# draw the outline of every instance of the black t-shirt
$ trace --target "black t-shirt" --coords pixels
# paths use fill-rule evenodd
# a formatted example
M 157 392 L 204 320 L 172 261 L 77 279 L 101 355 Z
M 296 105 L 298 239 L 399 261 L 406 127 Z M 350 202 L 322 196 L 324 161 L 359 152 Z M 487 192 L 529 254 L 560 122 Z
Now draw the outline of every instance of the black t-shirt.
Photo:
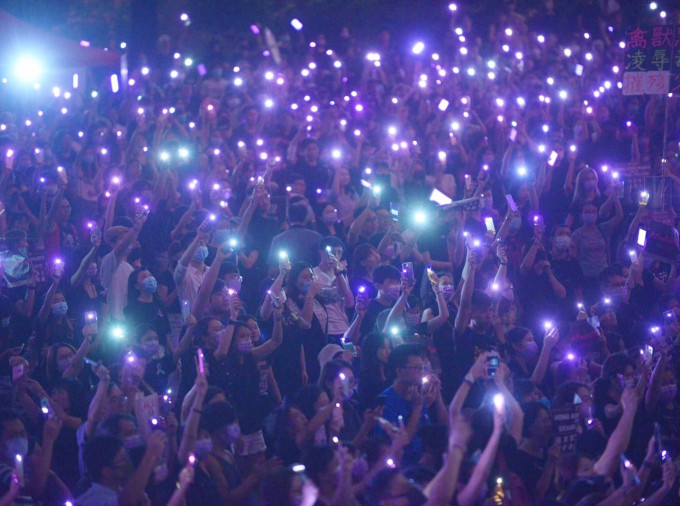
M 582 289 L 584 281 L 584 274 L 577 260 L 570 256 L 567 260 L 562 260 L 550 259 L 551 263 L 552 269 L 556 277 L 565 288 L 567 293 L 563 304 L 561 304 L 562 312 L 568 311 L 568 313 L 562 315 L 563 319 L 571 319 L 568 317 L 573 315 L 576 299 L 575 293 L 577 289 Z
M 126 321 L 136 326 L 145 323 L 153 326 L 157 333 L 162 344 L 164 337 L 170 333 L 170 327 L 167 314 L 159 302 L 154 301 L 150 302 L 142 302 L 136 299 L 132 299 L 124 310 Z
M 455 361 L 451 366 L 454 379 L 453 390 L 454 392 L 460 385 L 463 379 L 478 357 L 482 353 L 488 351 L 498 350 L 500 344 L 494 334 L 490 332 L 486 332 L 481 334 L 474 331 L 469 327 L 461 332 L 453 331 L 455 354 Z M 484 389 L 481 384 L 475 383 L 468 396 L 466 405 L 478 407 L 482 402 L 484 394 Z M 443 361 L 441 369 L 445 368 Z
M 535 488 L 543 472 L 545 465 L 545 459 L 538 458 L 522 450 L 518 450 L 508 462 L 509 467 L 515 470 L 515 471 L 522 480 L 528 492 L 533 496 Z
M 361 336 L 364 336 L 371 332 L 375 330 L 376 324 L 377 319 L 379 314 L 383 311 L 392 307 L 393 303 L 388 306 L 386 306 L 377 301 L 377 299 L 371 299 L 368 305 L 368 307 L 360 328 L 360 332 Z

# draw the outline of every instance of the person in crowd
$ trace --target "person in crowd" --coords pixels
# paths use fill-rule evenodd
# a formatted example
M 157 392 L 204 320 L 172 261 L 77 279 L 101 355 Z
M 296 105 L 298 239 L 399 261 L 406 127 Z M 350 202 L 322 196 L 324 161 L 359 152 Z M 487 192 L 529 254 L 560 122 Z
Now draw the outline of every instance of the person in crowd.
M 313 10 L 297 1 L 292 25 L 223 23 L 211 12 L 214 1 L 192 2 L 158 17 L 154 1 L 111 8 L 105 1 L 79 1 L 50 5 L 61 39 L 50 39 L 50 70 L 21 57 L 19 76 L 8 72 L 0 86 L 0 348 L 0 504 L 143 505 L 532 505 L 663 506 L 678 503 L 680 299 L 677 265 L 680 254 L 680 111 L 677 106 L 677 25 L 680 9 L 671 2 L 445 2 L 414 10 L 408 2 L 363 1 L 360 11 L 335 12 L 332 3 L 317 2 Z M 5 15 L 5 32 L 26 31 L 25 20 Z M 638 70 L 659 70 L 670 73 L 669 80 L 652 80 Z M 87 47 L 61 54 L 69 37 Z M 415 26 L 428 27 L 421 40 L 410 38 Z

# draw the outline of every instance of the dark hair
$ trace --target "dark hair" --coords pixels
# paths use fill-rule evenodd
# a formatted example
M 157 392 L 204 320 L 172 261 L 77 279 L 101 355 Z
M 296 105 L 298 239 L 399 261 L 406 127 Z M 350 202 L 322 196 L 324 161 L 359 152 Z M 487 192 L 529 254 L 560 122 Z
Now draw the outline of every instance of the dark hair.
M 413 343 L 405 343 L 407 344 L 402 344 L 394 348 L 390 356 L 388 365 L 391 373 L 396 373 L 396 369 L 406 367 L 409 357 L 414 356 L 423 358 L 426 356 L 422 345 Z
M 610 355 L 604 361 L 602 368 L 602 376 L 613 376 L 617 374 L 624 374 L 627 366 L 635 368 L 635 364 L 624 352 L 618 352 Z
M 621 264 L 617 263 L 610 265 L 600 272 L 598 276 L 598 282 L 599 286 L 604 286 L 609 283 L 610 279 L 615 276 L 624 276 L 623 272 L 623 268 Z
M 517 401 L 521 403 L 523 397 L 532 393 L 536 389 L 536 385 L 529 379 L 518 378 L 514 380 L 513 384 L 514 386 L 513 395 Z
M 325 472 L 335 456 L 335 449 L 330 446 L 309 446 L 303 456 L 303 463 L 305 466 L 307 475 L 318 487 L 321 474 Z
M 339 247 L 343 249 L 343 252 L 346 248 L 342 240 L 334 236 L 325 236 L 321 241 L 319 245 L 319 249 L 324 250 L 329 246 L 334 249 Z
M 220 267 L 219 274 L 220 279 L 227 274 L 235 273 L 236 274 L 240 274 L 240 271 L 236 263 L 229 261 L 224 261 Z
M 363 379 L 365 373 L 370 374 L 377 373 L 379 365 L 378 363 L 377 354 L 378 351 L 383 345 L 386 339 L 389 344 L 392 344 L 388 337 L 381 333 L 377 332 L 371 332 L 362 339 L 361 354 L 361 375 Z
M 296 475 L 296 473 L 289 468 L 283 467 L 270 472 L 263 476 L 260 485 L 261 502 L 262 506 L 288 506 L 290 503 L 289 499 L 291 487 Z
M 584 383 L 573 381 L 569 381 L 558 386 L 552 402 L 553 407 L 559 407 L 573 404 L 575 394 L 577 394 L 579 388 L 585 388 L 590 390 L 588 386 Z
M 196 327 L 196 336 L 200 338 L 200 337 L 208 335 L 209 327 L 210 322 L 214 320 L 218 320 L 217 318 L 210 316 L 205 316 L 198 321 Z
M 157 333 L 156 327 L 149 323 L 145 322 L 140 324 L 135 327 L 134 335 L 137 342 L 141 342 L 141 337 L 149 331 L 151 330 Z
M 204 409 L 204 413 L 200 420 L 199 428 L 204 429 L 210 434 L 212 435 L 220 431 L 225 427 L 232 424 L 237 421 L 237 417 L 235 409 L 227 402 L 211 403 Z
M 288 220 L 291 224 L 300 223 L 304 223 L 306 220 L 308 210 L 305 204 L 297 203 L 289 206 L 288 211 Z
M 388 493 L 390 484 L 395 477 L 400 473 L 400 470 L 388 467 L 383 469 L 376 473 L 370 481 L 366 490 L 366 494 L 369 504 L 378 504 L 384 497 Z
M 311 384 L 305 386 L 298 390 L 292 399 L 290 405 L 297 408 L 310 420 L 314 417 L 315 413 L 314 405 L 321 394 L 325 392 L 323 388 L 316 384 Z
M 0 412 L 0 438 L 2 438 L 4 429 L 4 424 L 16 420 L 22 420 L 18 412 L 14 410 L 8 409 L 2 409 Z
M 124 448 L 123 442 L 116 437 L 105 435 L 95 437 L 86 444 L 84 457 L 87 473 L 91 481 L 96 482 L 101 479 L 104 468 L 109 467 L 113 467 L 116 455 Z
M 372 280 L 374 284 L 382 284 L 389 280 L 394 280 L 399 281 L 401 276 L 400 272 L 397 268 L 392 265 L 387 264 L 376 267 L 372 274 Z
M 291 269 L 288 275 L 287 283 L 286 288 L 286 292 L 290 298 L 294 300 L 299 296 L 301 292 L 297 287 L 297 282 L 298 278 L 303 271 L 307 269 L 312 269 L 312 266 L 306 262 L 299 261 L 292 264 Z
M 52 345 L 48 350 L 46 362 L 46 372 L 47 376 L 50 381 L 56 381 L 61 378 L 61 374 L 58 367 L 57 361 L 57 357 L 59 348 L 68 348 L 72 350 L 75 355 L 76 350 L 71 344 L 64 342 L 57 342 Z
M 521 404 L 522 411 L 524 412 L 524 421 L 522 431 L 522 436 L 526 438 L 530 437 L 529 432 L 530 429 L 536 421 L 542 410 L 551 413 L 544 405 L 539 402 L 530 402 Z
M 473 309 L 482 310 L 490 308 L 492 304 L 492 300 L 490 296 L 481 290 L 474 290 L 472 294 L 471 301 L 471 308 Z
M 351 364 L 344 360 L 336 358 L 327 362 L 322 369 L 318 381 L 318 385 L 324 389 L 332 400 L 333 397 L 332 390 L 330 390 L 326 383 L 328 382 L 333 383 L 335 379 L 343 369 L 353 370 Z
M 355 247 L 352 253 L 351 270 L 354 276 L 361 276 L 367 273 L 365 268 L 360 264 L 365 260 L 377 249 L 374 246 L 368 243 L 361 243 Z
M 120 436 L 120 422 L 124 420 L 128 420 L 137 425 L 137 421 L 134 416 L 126 413 L 117 413 L 108 417 L 102 421 L 100 427 L 99 427 L 101 434 L 107 435 L 112 437 L 119 438 Z

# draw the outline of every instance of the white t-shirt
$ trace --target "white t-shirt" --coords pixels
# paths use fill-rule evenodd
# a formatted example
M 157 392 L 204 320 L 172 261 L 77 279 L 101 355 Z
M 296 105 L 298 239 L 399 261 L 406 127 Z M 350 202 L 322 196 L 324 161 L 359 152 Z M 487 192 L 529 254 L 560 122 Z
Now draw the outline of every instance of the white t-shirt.
M 191 263 L 188 267 L 183 266 L 182 264 L 178 263 L 175 269 L 173 276 L 174 281 L 177 288 L 178 296 L 179 300 L 188 300 L 190 303 L 190 307 L 193 308 L 193 303 L 205 276 L 205 270 L 196 269 Z
M 334 284 L 336 277 L 333 271 L 329 274 L 323 271 L 317 265 L 313 270 L 315 276 L 321 287 L 320 297 L 324 302 L 328 318 L 328 335 L 343 335 L 349 326 L 347 315 L 345 309 L 345 297 L 340 293 Z
M 123 311 L 127 304 L 128 286 L 128 280 L 130 275 L 135 269 L 125 260 L 117 261 L 113 250 L 102 259 L 100 270 L 100 280 L 103 288 L 107 289 L 107 304 L 109 313 L 111 317 L 119 320 L 124 320 Z

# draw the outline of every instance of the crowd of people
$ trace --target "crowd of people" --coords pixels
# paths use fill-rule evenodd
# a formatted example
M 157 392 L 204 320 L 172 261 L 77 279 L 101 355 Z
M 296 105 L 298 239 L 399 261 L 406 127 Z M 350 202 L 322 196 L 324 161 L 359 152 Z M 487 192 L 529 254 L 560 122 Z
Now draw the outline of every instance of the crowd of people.
M 680 460 L 680 285 L 676 259 L 646 250 L 644 230 L 658 230 L 666 251 L 678 251 L 678 220 L 673 209 L 680 194 L 680 110 L 676 96 L 623 96 L 626 27 L 631 21 L 648 26 L 680 24 L 680 12 L 625 1 L 523 2 L 509 0 L 474 10 L 474 2 L 438 5 L 448 36 L 396 42 L 387 31 L 374 40 L 346 29 L 336 37 L 307 36 L 300 20 L 280 35 L 254 24 L 238 47 L 225 47 L 217 37 L 205 48 L 161 36 L 155 54 L 141 54 L 124 78 L 75 87 L 46 82 L 20 99 L 11 76 L 0 87 L 0 231 L 4 241 L 0 295 L 0 503 L 79 505 L 490 505 L 678 505 L 677 464 Z

